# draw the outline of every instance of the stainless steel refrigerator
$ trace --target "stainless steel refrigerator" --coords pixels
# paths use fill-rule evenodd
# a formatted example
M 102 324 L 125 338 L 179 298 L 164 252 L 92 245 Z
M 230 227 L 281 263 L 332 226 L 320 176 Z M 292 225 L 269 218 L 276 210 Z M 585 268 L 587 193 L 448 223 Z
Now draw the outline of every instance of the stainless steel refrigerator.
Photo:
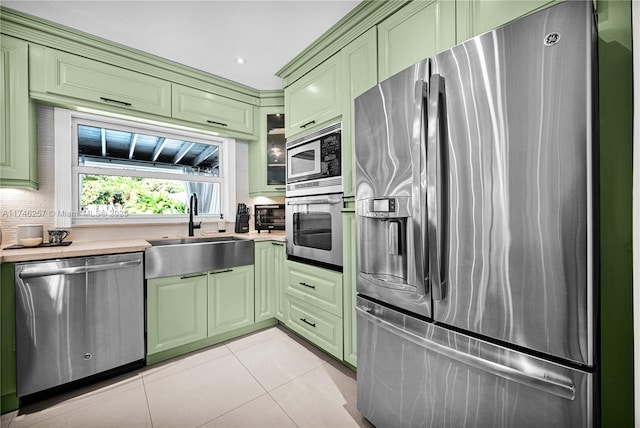
M 597 84 L 596 31 L 591 1 L 567 1 L 493 30 L 418 63 L 380 83 L 355 99 L 358 381 L 358 409 L 377 427 L 421 426 L 450 427 L 581 427 L 598 425 L 597 281 Z

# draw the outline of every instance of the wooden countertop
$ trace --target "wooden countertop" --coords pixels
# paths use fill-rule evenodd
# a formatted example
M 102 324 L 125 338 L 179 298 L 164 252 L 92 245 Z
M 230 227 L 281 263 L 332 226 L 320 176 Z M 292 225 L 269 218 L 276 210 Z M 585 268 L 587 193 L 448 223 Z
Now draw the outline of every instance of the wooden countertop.
M 131 239 L 127 240 L 104 240 L 82 241 L 73 241 L 70 245 L 62 247 L 40 247 L 6 250 L 0 250 L 0 262 L 17 262 L 42 260 L 71 257 L 89 256 L 116 253 L 121 253 L 142 251 L 151 246 L 147 240 L 143 239 Z M 204 235 L 198 237 L 235 236 L 256 241 L 268 241 L 270 240 L 284 242 L 286 240 L 284 231 L 275 231 L 271 233 L 261 233 L 253 232 L 241 234 L 227 233 Z

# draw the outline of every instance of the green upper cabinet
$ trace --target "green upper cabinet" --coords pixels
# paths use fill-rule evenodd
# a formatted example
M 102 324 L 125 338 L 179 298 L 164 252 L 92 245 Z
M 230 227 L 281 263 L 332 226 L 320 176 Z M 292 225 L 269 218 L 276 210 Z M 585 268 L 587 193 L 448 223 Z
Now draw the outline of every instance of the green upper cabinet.
M 33 97 L 50 101 L 46 95 L 58 95 L 75 99 L 67 103 L 76 106 L 80 104 L 78 100 L 90 102 L 92 107 L 98 105 L 110 108 L 116 107 L 122 110 L 135 111 L 171 117 L 171 83 L 164 80 L 57 50 L 31 45 L 29 53 L 30 69 L 30 90 Z
M 234 131 L 247 134 L 254 134 L 254 106 L 250 104 L 174 83 L 172 87 L 172 117 L 205 125 L 225 131 Z
M 427 1 L 414 1 L 409 4 L 378 24 L 378 45 L 379 77 L 381 81 L 421 60 L 447 49 L 456 44 L 456 2 L 448 0 L 429 0 Z
M 284 261 L 286 258 L 285 246 L 283 242 L 265 241 L 255 242 L 255 321 L 257 322 L 269 319 L 274 317 L 283 321 L 283 311 L 284 299 L 283 295 L 284 285 Z
M 254 324 L 254 264 L 210 272 L 208 284 L 208 336 L 213 336 L 246 326 Z
M 556 3 L 558 0 L 553 1 L 545 0 L 457 0 L 456 29 L 456 42 L 460 43 L 482 33 L 491 30 L 529 13 Z
M 190 275 L 176 276 L 147 280 L 147 356 L 193 342 L 207 337 L 207 273 L 201 273 Z
M 377 84 L 377 35 L 375 27 L 366 32 L 341 50 L 342 74 L 343 94 L 342 137 L 343 184 L 345 197 L 355 196 L 355 168 L 353 119 L 354 115 L 354 99 L 368 89 Z
M 338 118 L 341 114 L 342 105 L 341 98 L 342 88 L 340 80 L 341 75 L 340 68 L 340 55 L 335 55 L 330 58 L 289 86 L 284 89 L 285 99 L 286 137 L 290 138 L 317 128 L 331 120 Z
M 264 196 L 285 196 L 286 160 L 284 127 L 285 119 L 283 106 L 260 108 L 260 118 L 259 141 L 249 143 L 249 197 Z
M 34 120 L 33 105 L 29 102 L 28 69 L 28 44 L 18 39 L 2 35 L 0 39 L 0 70 L 1 74 L 0 98 L 2 114 L 0 114 L 0 186 L 37 189 L 38 185 L 37 140 L 34 129 Z

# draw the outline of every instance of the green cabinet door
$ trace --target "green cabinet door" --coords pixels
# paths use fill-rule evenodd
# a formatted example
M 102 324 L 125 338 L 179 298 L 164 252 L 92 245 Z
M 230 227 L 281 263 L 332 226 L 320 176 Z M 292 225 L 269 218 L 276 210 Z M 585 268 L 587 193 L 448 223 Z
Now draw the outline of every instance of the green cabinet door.
M 209 276 L 207 297 L 208 303 L 208 336 L 213 336 L 242 327 L 254 324 L 254 265 L 244 266 L 210 272 Z
M 343 95 L 342 120 L 342 152 L 344 197 L 355 196 L 355 167 L 353 119 L 354 115 L 354 99 L 359 95 L 377 84 L 377 37 L 376 28 L 372 28 L 341 50 L 342 74 Z
M 355 367 L 357 364 L 357 355 L 356 351 L 357 347 L 356 310 L 356 243 L 355 212 L 343 212 L 343 226 L 344 230 L 343 239 L 343 301 L 344 305 L 343 310 L 344 340 L 344 360 L 348 363 Z
M 274 284 L 276 308 L 275 317 L 280 321 L 284 322 L 285 292 L 287 281 L 286 277 L 287 273 L 285 264 L 286 260 L 286 245 L 282 242 L 271 242 L 274 249 Z
M 38 153 L 33 106 L 29 101 L 28 72 L 28 44 L 21 40 L 2 35 L 0 39 L 0 82 L 0 108 L 2 112 L 0 116 L 0 187 L 9 187 L 38 189 Z
M 136 111 L 171 117 L 171 83 L 161 79 L 71 54 L 39 46 L 31 45 L 29 54 L 30 68 L 30 89 L 33 97 L 46 99 L 39 94 L 50 94 L 73 98 L 68 104 L 79 105 L 78 99 L 88 102 L 92 106 L 100 108 Z
M 153 279 L 147 280 L 147 356 L 193 342 L 207 337 L 207 272 L 198 274 L 177 276 Z
M 453 46 L 456 41 L 456 2 L 448 0 L 433 0 L 429 1 L 413 1 L 383 21 L 378 26 L 378 49 L 379 77 L 381 81 L 417 62 Z
M 173 83 L 172 88 L 172 117 L 209 126 L 225 131 L 235 131 L 241 133 L 254 135 L 254 106 L 250 104 L 200 90 Z
M 475 36 L 498 27 L 524 15 L 556 3 L 558 0 L 553 1 L 547 0 L 459 0 L 455 2 L 457 6 L 456 21 L 456 42 L 460 43 Z
M 285 111 L 286 135 L 287 139 L 310 131 L 318 128 L 337 118 L 341 115 L 341 99 L 342 87 L 340 83 L 341 76 L 339 55 L 335 55 L 330 58 L 289 86 L 285 88 Z
M 266 196 L 285 196 L 286 160 L 284 126 L 285 118 L 283 105 L 274 107 L 264 107 L 260 108 L 259 132 L 260 136 L 258 141 L 249 143 L 248 151 L 249 161 L 249 197 Z
M 270 318 L 275 317 L 276 309 L 275 281 L 274 276 L 275 272 L 274 267 L 274 247 L 270 241 L 254 242 L 255 253 L 254 258 L 255 280 L 255 321 L 258 322 Z
M 283 319 L 284 262 L 286 255 L 284 243 L 271 241 L 255 242 L 255 322 L 266 320 L 270 318 L 276 318 L 282 321 Z

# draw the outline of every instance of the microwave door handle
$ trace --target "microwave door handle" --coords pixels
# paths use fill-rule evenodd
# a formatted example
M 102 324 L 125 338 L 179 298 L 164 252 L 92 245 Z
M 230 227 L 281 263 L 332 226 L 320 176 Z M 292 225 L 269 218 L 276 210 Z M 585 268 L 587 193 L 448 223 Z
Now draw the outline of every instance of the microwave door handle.
M 287 205 L 295 206 L 306 205 L 311 205 L 328 204 L 332 205 L 337 204 L 342 202 L 342 198 L 325 198 L 323 199 L 318 199 L 299 201 L 287 201 Z
M 428 105 L 427 161 L 427 195 L 428 229 L 430 277 L 433 299 L 439 301 L 446 298 L 446 284 L 444 264 L 444 258 L 446 253 L 447 219 L 446 213 L 447 207 L 447 178 L 446 171 L 447 165 L 445 151 L 445 141 L 444 134 L 445 130 L 442 103 L 444 96 L 444 79 L 438 74 L 433 74 L 430 78 L 430 85 Z

